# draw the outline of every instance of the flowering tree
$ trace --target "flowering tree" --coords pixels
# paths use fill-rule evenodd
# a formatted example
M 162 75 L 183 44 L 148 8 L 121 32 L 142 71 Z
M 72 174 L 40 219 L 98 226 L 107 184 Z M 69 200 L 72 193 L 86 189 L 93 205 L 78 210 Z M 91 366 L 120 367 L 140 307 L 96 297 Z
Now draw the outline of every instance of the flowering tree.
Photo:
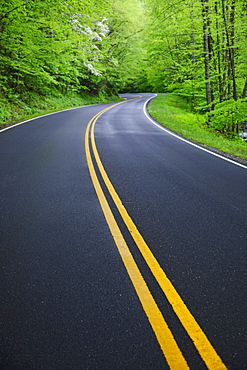
M 46 94 L 50 91 L 56 89 L 64 93 L 71 90 L 79 92 L 87 92 L 93 94 L 117 92 L 116 88 L 122 84 L 130 76 L 129 69 L 133 67 L 134 56 L 139 41 L 134 36 L 139 31 L 140 23 L 138 16 L 141 8 L 138 0 L 130 1 L 111 0 L 107 2 L 99 0 L 83 0 L 79 2 L 58 0 L 31 1 L 21 0 L 0 0 L 0 98 L 17 99 L 31 93 L 40 94 Z

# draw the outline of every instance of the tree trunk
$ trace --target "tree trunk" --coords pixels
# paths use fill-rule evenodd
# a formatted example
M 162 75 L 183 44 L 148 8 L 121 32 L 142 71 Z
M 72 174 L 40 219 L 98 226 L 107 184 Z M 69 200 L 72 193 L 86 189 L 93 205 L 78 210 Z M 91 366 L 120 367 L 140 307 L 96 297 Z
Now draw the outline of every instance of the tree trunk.
M 210 29 L 209 7 L 208 0 L 201 0 L 202 6 L 203 27 L 203 31 L 204 53 L 204 64 L 205 68 L 206 90 L 206 97 L 208 108 L 208 112 L 211 112 L 213 109 L 213 101 L 214 99 L 213 88 L 211 80 L 211 68 L 210 68 L 212 56 L 212 39 Z
M 232 96 L 234 100 L 237 100 L 237 93 L 236 78 L 235 73 L 234 46 L 235 16 L 235 0 L 232 0 L 231 6 L 231 10 L 228 23 L 227 20 L 225 1 L 226 0 L 222 0 L 222 10 L 223 20 L 225 31 L 227 46 L 227 51 L 229 62 L 228 73 L 229 79 L 229 83 L 232 79 L 232 85 L 233 91 Z M 232 91 L 228 91 L 229 99 Z M 228 28 L 228 24 L 229 22 L 229 27 Z M 229 89 L 227 90 L 230 90 L 230 86 Z
M 245 82 L 245 83 L 242 94 L 241 98 L 244 99 L 246 98 L 247 94 L 247 76 Z
M 215 6 L 216 22 L 216 33 L 217 51 L 217 60 L 218 78 L 218 86 L 219 96 L 219 100 L 221 103 L 224 99 L 224 91 L 222 77 L 222 69 L 221 62 L 222 64 L 221 53 L 220 34 L 218 16 L 218 2 L 215 2 Z
M 235 72 L 235 47 L 234 49 L 235 43 L 235 0 L 232 0 L 230 16 L 230 43 L 231 49 L 230 47 L 231 59 L 232 78 L 233 84 L 233 96 L 234 100 L 237 100 L 238 99 L 237 92 L 236 77 Z

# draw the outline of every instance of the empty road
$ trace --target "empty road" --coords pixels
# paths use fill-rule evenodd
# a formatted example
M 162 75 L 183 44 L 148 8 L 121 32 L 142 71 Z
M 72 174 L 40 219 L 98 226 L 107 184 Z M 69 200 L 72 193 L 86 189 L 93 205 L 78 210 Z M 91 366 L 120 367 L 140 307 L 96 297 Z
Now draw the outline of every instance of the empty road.
M 179 138 L 149 119 L 145 107 L 152 94 L 125 95 L 126 101 L 78 108 L 41 117 L 0 132 L 1 177 L 0 184 L 1 271 L 0 368 L 5 370 L 68 369 L 173 369 L 230 369 L 247 370 L 247 222 L 246 200 L 247 168 L 210 153 Z

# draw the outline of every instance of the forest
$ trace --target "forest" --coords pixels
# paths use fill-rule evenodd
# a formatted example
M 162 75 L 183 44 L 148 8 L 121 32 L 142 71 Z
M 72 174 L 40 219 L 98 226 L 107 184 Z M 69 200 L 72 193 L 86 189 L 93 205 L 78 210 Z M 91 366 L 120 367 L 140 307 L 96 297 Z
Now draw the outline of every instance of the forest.
M 81 98 L 86 97 L 105 99 L 116 97 L 119 92 L 139 92 L 172 93 L 183 97 L 190 105 L 192 110 L 205 115 L 205 125 L 225 136 L 236 135 L 247 122 L 247 0 L 79 0 L 0 0 L 0 121 L 13 120 L 19 112 L 31 113 L 39 108 L 46 107 L 47 98 L 66 96 Z

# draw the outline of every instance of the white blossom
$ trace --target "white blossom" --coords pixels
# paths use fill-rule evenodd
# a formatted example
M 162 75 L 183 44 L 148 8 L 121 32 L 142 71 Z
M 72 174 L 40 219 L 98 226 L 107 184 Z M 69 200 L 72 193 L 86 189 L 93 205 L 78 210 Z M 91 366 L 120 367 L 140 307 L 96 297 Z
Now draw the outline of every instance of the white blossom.
M 84 62 L 84 66 L 88 68 L 95 76 L 102 76 L 102 72 L 96 69 L 92 64 Z
M 84 55 L 84 61 L 86 58 L 86 62 L 84 62 L 84 66 L 88 69 L 96 76 L 102 76 L 102 72 L 94 67 L 94 63 L 100 62 L 100 60 L 103 56 L 99 47 L 96 43 L 100 43 L 110 32 L 108 25 L 108 20 L 106 17 L 102 17 L 97 21 L 93 20 L 90 16 L 82 14 L 74 14 L 71 20 L 72 28 L 75 32 L 86 35 L 89 41 L 93 41 L 89 43 L 82 48 L 81 48 L 86 54 L 90 54 L 90 59 L 89 57 L 88 61 L 86 55 Z M 85 24 L 82 23 L 84 18 Z M 90 23 L 91 27 L 88 25 Z M 116 62 L 112 60 L 113 63 Z
M 109 32 L 109 28 L 107 24 L 103 23 L 105 22 L 109 19 L 106 18 L 104 16 L 102 20 L 97 22 L 96 25 L 100 28 L 99 33 L 102 37 L 106 37 Z
M 102 38 L 106 37 L 109 32 L 109 28 L 107 24 L 105 22 L 109 21 L 106 17 L 102 17 L 101 21 L 97 21 L 95 24 L 96 29 L 98 32 L 92 30 L 89 26 L 85 26 L 81 24 L 78 18 L 74 18 L 71 20 L 72 24 L 72 29 L 77 32 L 80 33 L 87 35 L 90 40 L 101 42 Z M 79 14 L 74 14 L 74 17 L 79 16 L 81 15 Z

